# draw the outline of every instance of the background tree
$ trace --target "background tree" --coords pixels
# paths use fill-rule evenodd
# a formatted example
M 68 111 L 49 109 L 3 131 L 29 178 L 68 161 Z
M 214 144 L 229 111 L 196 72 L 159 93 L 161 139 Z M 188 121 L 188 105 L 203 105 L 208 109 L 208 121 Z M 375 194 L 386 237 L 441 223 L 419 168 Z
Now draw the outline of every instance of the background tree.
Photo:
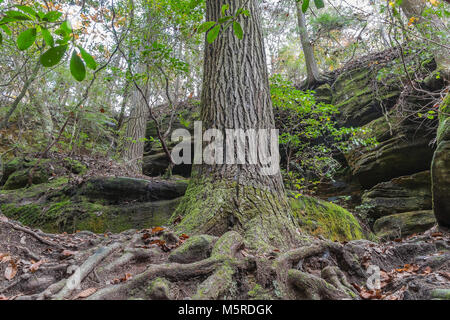
M 305 4 L 309 4 L 309 1 L 304 0 L 302 1 L 298 0 L 296 3 L 297 16 L 299 33 L 303 51 L 305 57 L 305 61 L 307 72 L 307 85 L 310 87 L 321 82 L 323 77 L 321 77 L 314 53 L 314 50 L 310 39 L 308 35 L 307 25 L 306 20 L 305 13 L 308 8 Z

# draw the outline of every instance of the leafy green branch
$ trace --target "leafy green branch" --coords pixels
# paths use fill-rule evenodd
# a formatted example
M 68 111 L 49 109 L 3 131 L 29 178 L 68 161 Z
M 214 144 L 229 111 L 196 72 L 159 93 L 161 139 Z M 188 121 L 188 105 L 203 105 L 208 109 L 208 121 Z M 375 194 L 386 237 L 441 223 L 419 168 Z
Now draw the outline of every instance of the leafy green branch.
M 11 29 L 19 24 L 26 24 L 27 28 L 18 34 L 16 41 L 19 50 L 24 51 L 30 48 L 35 44 L 39 47 L 38 41 L 42 36 L 42 47 L 51 47 L 43 53 L 39 59 L 41 65 L 48 68 L 55 66 L 61 61 L 65 54 L 71 47 L 72 53 L 70 60 L 70 71 L 73 77 L 78 81 L 83 81 L 86 76 L 86 67 L 93 70 L 97 68 L 96 60 L 86 50 L 76 43 L 76 38 L 69 20 L 59 21 L 63 14 L 58 11 L 50 11 L 46 13 L 40 10 L 36 10 L 30 6 L 20 5 L 15 5 L 16 10 L 9 10 L 1 13 L 4 15 L 0 21 L 0 29 L 9 36 L 13 35 Z M 2 44 L 3 38 L 3 34 L 0 30 L 0 45 Z
M 202 33 L 207 32 L 207 42 L 211 44 L 216 40 L 220 32 L 222 25 L 225 32 L 232 25 L 234 33 L 237 38 L 242 40 L 244 35 L 242 27 L 238 20 L 241 15 L 248 17 L 250 16 L 250 11 L 244 8 L 248 1 L 244 5 L 237 10 L 235 14 L 231 15 L 226 15 L 226 13 L 230 8 L 228 4 L 223 5 L 221 9 L 221 18 L 217 21 L 207 21 L 203 23 L 198 27 L 197 32 Z

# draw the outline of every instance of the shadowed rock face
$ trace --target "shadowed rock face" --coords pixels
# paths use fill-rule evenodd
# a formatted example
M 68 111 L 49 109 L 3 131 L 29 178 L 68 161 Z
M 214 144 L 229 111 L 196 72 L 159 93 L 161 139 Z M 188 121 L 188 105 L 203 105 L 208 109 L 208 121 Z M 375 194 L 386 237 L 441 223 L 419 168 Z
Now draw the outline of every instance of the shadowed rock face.
M 134 201 L 143 202 L 163 200 L 171 200 L 183 196 L 187 187 L 188 182 L 183 180 L 175 181 L 151 181 L 126 177 L 101 177 L 97 178 L 93 178 L 85 183 L 79 192 L 79 194 L 92 200 L 99 199 L 103 199 L 113 203 L 119 203 L 125 201 Z
M 447 116 L 450 112 L 450 96 L 448 93 L 441 106 L 440 124 L 439 125 L 437 137 L 437 148 L 434 154 L 432 165 L 432 181 L 433 203 L 433 208 L 438 224 L 445 227 L 450 228 L 450 117 Z
M 157 176 L 162 176 L 166 171 L 169 165 L 169 160 L 164 152 L 157 153 L 143 157 L 143 174 L 154 177 Z M 192 165 L 190 164 L 182 164 L 180 165 L 174 165 L 172 172 L 173 174 L 180 175 L 187 178 L 190 177 Z
M 432 210 L 428 210 L 424 211 L 417 211 L 395 214 L 383 217 L 377 220 L 374 225 L 374 230 L 379 237 L 385 239 L 390 239 L 404 237 L 416 233 L 424 232 L 433 226 L 436 221 Z
M 434 152 L 433 147 L 430 143 L 434 136 L 434 132 L 427 129 L 427 127 L 393 112 L 388 116 L 388 120 L 383 116 L 363 126 L 367 130 L 376 138 L 378 145 L 370 149 L 362 148 L 354 149 L 348 152 L 345 156 L 352 173 L 359 181 L 364 188 L 370 188 L 381 182 L 385 182 L 397 177 L 413 174 L 430 169 L 431 161 Z M 417 106 L 419 102 L 413 100 L 405 102 L 405 107 L 414 110 Z M 436 120 L 428 120 L 427 126 L 437 125 Z
M 432 206 L 431 189 L 431 182 L 430 171 L 425 171 L 408 176 L 404 176 L 393 179 L 387 182 L 380 183 L 364 193 L 362 197 L 362 204 L 369 208 L 368 213 L 371 218 L 378 218 L 395 213 L 422 210 L 431 210 Z
M 433 208 L 439 225 L 450 228 L 450 141 L 446 141 L 440 143 L 435 153 L 433 160 L 432 172 L 433 180 Z

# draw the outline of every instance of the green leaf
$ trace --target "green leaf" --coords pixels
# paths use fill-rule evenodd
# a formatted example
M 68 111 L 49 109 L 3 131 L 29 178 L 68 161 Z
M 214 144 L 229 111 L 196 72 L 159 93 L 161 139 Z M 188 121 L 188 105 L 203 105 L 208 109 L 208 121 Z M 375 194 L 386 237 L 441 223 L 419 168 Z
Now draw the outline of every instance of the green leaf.
M 246 9 L 245 8 L 242 12 L 243 15 L 247 17 L 250 17 L 250 11 Z
M 82 57 L 85 62 L 87 67 L 93 70 L 97 69 L 97 65 L 94 59 L 86 50 L 79 46 L 78 47 L 79 49 Z
M 233 24 L 233 29 L 235 34 L 237 38 L 242 39 L 243 39 L 243 31 L 241 26 L 240 23 L 239 23 L 235 21 Z
M 217 22 L 222 24 L 230 20 L 231 19 L 233 18 L 230 16 L 225 16 L 227 17 L 223 17 L 218 20 L 219 21 Z
M 54 41 L 53 37 L 49 31 L 47 30 L 49 29 L 42 28 L 41 32 L 45 42 L 47 42 L 45 43 L 51 47 L 55 46 L 54 45 Z
M 60 62 L 66 51 L 68 47 L 68 45 L 60 45 L 62 46 L 58 46 L 51 48 L 44 53 L 40 58 L 40 60 L 41 64 L 45 67 L 50 67 L 54 66 Z
M 1 45 L 3 40 L 3 36 L 1 32 L 0 33 L 0 45 Z
M 200 25 L 197 31 L 198 33 L 202 33 L 207 31 L 215 25 L 217 23 L 214 21 L 207 21 L 209 22 L 205 22 Z
M 17 43 L 19 50 L 23 51 L 31 47 L 36 39 L 36 28 L 30 28 L 20 33 L 17 39 Z
M 211 44 L 215 41 L 219 34 L 221 25 L 216 25 L 215 27 L 208 32 L 207 38 L 207 42 Z
M 4 13 L 7 15 L 5 16 L 12 18 L 16 20 L 22 20 L 24 21 L 29 20 L 33 20 L 29 16 L 21 12 L 17 11 L 8 11 Z
M 325 8 L 324 7 L 324 1 L 322 0 L 314 0 L 315 5 L 317 9 Z
M 11 31 L 7 25 L 0 25 L 0 28 L 4 30 L 4 31 L 7 35 L 11 35 L 12 34 Z
M 61 27 L 60 28 L 66 32 L 68 34 L 72 33 L 72 27 L 69 21 L 67 20 L 65 20 L 61 25 Z
M 54 22 L 58 20 L 62 15 L 62 13 L 58 11 L 50 11 L 44 15 L 42 19 L 45 21 L 52 22 Z
M 224 16 L 226 11 L 228 10 L 230 6 L 228 4 L 224 4 L 221 9 L 222 15 L 223 16 Z
M 28 6 L 20 5 L 16 5 L 16 9 L 17 8 L 25 13 L 26 13 L 31 16 L 39 18 L 39 16 L 35 10 Z
M 16 19 L 11 17 L 6 16 L 4 17 L 0 20 L 0 25 L 4 25 L 10 22 L 13 22 L 18 21 Z
M 84 64 L 82 60 L 77 54 L 75 50 L 73 50 L 72 56 L 70 62 L 70 70 L 72 75 L 76 80 L 81 82 L 85 79 L 86 75 L 86 69 Z
M 303 0 L 302 7 L 302 12 L 305 13 L 306 13 L 307 9 L 308 11 L 310 0 Z

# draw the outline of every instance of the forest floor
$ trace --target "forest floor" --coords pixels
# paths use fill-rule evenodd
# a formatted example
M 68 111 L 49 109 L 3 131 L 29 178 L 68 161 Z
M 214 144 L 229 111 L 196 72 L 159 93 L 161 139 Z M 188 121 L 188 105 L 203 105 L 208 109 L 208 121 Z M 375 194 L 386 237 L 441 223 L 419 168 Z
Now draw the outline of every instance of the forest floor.
M 119 234 L 96 234 L 84 231 L 73 234 L 48 234 L 24 226 L 0 214 L 0 300 L 71 299 L 176 299 L 203 298 L 227 298 L 226 294 L 210 287 L 204 290 L 205 296 L 199 296 L 199 289 L 206 284 L 212 285 L 220 269 L 227 265 L 228 259 L 194 248 L 191 254 L 185 255 L 186 261 L 169 261 L 171 253 L 189 239 L 188 235 L 177 236 L 169 230 L 159 227 L 151 229 L 126 231 Z M 450 286 L 450 233 L 432 229 L 424 233 L 411 236 L 406 239 L 377 244 L 366 240 L 353 241 L 346 243 L 327 242 L 323 239 L 315 239 L 307 246 L 285 253 L 277 251 L 263 254 L 246 249 L 237 236 L 230 237 L 237 243 L 228 247 L 233 271 L 225 287 L 235 283 L 240 283 L 233 291 L 232 298 L 245 299 L 385 299 L 390 300 L 427 298 L 448 299 Z M 367 286 L 368 267 L 373 264 L 380 268 L 378 289 L 370 290 Z M 277 293 L 276 281 L 284 281 L 285 289 Z M 327 289 L 323 287 L 324 279 L 331 285 Z M 220 240 L 214 239 L 214 252 Z M 306 281 L 297 275 L 307 276 Z M 287 273 L 278 272 L 284 268 Z

